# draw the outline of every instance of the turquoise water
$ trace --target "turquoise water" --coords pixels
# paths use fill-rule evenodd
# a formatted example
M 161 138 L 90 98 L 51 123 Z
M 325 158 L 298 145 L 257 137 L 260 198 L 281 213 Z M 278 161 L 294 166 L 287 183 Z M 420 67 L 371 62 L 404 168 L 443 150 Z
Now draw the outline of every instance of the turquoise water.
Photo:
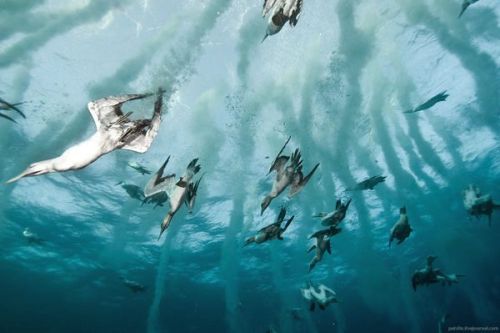
M 500 327 L 499 212 L 493 213 L 491 228 L 485 218 L 469 218 L 462 202 L 462 190 L 471 182 L 500 202 L 500 78 L 500 8 L 498 0 L 481 0 L 470 7 L 459 20 L 461 1 L 305 0 L 297 27 L 287 26 L 260 44 L 266 28 L 261 1 L 241 0 L 159 1 L 68 1 L 56 0 L 34 1 L 0 0 L 0 98 L 11 103 L 19 102 L 26 119 L 12 111 L 2 111 L 18 123 L 0 117 L 0 181 L 12 178 L 33 162 L 51 158 L 94 133 L 95 128 L 86 106 L 89 101 L 116 94 L 154 92 L 160 86 L 166 89 L 163 122 L 153 143 L 145 155 L 118 149 L 81 170 L 22 179 L 13 184 L 0 184 L 0 282 L 3 292 L 0 302 L 0 332 L 264 332 L 272 328 L 277 332 L 436 332 L 441 316 L 450 314 L 446 327 Z M 168 202 L 158 208 L 130 197 L 119 182 L 144 187 L 151 175 L 142 175 L 126 164 L 136 162 L 155 172 L 170 154 L 167 171 L 180 175 L 191 160 L 198 156 L 204 175 L 192 215 L 183 206 L 159 242 L 159 224 L 168 211 Z M 321 164 L 303 191 L 289 200 L 284 192 L 260 217 L 260 203 L 272 186 L 273 175 L 266 176 L 272 161 L 288 137 L 292 137 L 285 153 L 301 148 L 305 174 L 317 163 Z M 308 274 L 310 234 L 324 227 L 311 215 L 334 210 L 336 198 L 353 198 L 340 233 L 331 239 L 331 252 Z M 425 265 L 427 255 L 437 255 L 435 266 L 448 273 L 465 274 L 458 284 L 425 286 L 413 291 L 410 276 Z M 281 240 L 243 247 L 246 238 L 274 221 L 282 204 L 295 219 Z M 300 292 L 309 280 L 335 289 L 340 303 L 312 312 Z M 401 244 L 388 247 L 389 234 L 402 206 L 406 206 L 413 233 Z M 388 177 L 372 191 L 346 193 L 345 189 L 374 174 Z M 127 105 L 135 119 L 151 116 L 154 97 Z M 426 110 L 408 115 L 402 112 L 416 107 L 445 90 L 450 97 Z M 133 293 L 124 283 L 123 278 L 145 286 L 144 292 Z M 22 233 L 28 227 L 42 242 L 30 242 Z

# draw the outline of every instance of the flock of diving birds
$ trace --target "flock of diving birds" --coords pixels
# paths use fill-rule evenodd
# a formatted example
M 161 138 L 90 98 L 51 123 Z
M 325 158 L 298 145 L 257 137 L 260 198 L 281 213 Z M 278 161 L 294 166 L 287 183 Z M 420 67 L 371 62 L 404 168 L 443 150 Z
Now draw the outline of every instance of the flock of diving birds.
M 161 121 L 164 89 L 159 88 L 156 94 L 153 115 L 150 119 L 130 120 L 131 113 L 123 113 L 122 106 L 127 102 L 146 98 L 154 94 L 132 94 L 102 98 L 88 103 L 88 108 L 96 126 L 96 132 L 89 138 L 67 149 L 58 157 L 34 163 L 20 174 L 7 182 L 12 183 L 24 177 L 38 176 L 47 173 L 83 169 L 103 155 L 118 149 L 123 149 L 143 153 L 149 149 L 159 129 Z M 156 173 L 154 173 L 143 189 L 136 185 L 119 183 L 131 197 L 146 203 L 154 203 L 156 208 L 169 201 L 170 209 L 162 222 L 158 240 L 169 226 L 174 216 L 184 203 L 191 212 L 194 206 L 200 182 L 203 176 L 196 178 L 201 168 L 197 158 L 189 162 L 182 176 L 165 172 L 170 155 Z M 290 198 L 299 193 L 307 184 L 319 166 L 318 162 L 305 177 L 302 171 L 302 156 L 300 150 L 296 149 L 289 155 L 282 155 L 290 140 L 290 136 L 277 155 L 268 172 L 276 174 L 271 190 L 261 203 L 261 216 L 270 205 L 270 203 L 288 188 Z M 325 228 L 315 232 L 309 237 L 315 241 L 307 252 L 316 251 L 309 265 L 309 272 L 320 262 L 326 252 L 331 253 L 331 238 L 341 231 L 340 224 L 346 216 L 351 200 L 344 201 L 337 199 L 334 211 L 315 214 Z M 263 40 L 279 32 L 288 21 L 293 28 L 297 23 L 304 0 L 265 0 L 263 8 L 263 16 L 268 18 L 266 33 Z M 463 191 L 463 203 L 469 214 L 476 217 L 487 215 L 490 221 L 493 210 L 500 207 L 492 201 L 491 195 L 482 193 L 476 186 L 471 185 Z M 438 283 L 450 285 L 457 282 L 462 275 L 454 274 L 446 274 L 432 266 L 437 257 L 429 256 L 425 267 L 414 272 L 411 283 L 415 291 L 417 286 Z M 244 246 L 254 243 L 259 244 L 275 239 L 283 240 L 283 235 L 295 217 L 286 218 L 286 208 L 282 207 L 275 222 L 259 230 L 255 234 L 245 240 Z M 302 290 L 302 294 L 310 303 L 310 310 L 314 310 L 316 305 L 321 309 L 337 301 L 335 291 L 321 284 L 317 288 L 309 281 L 309 286 Z M 395 239 L 399 245 L 408 237 L 412 231 L 405 206 L 401 207 L 399 219 L 390 230 L 389 247 Z M 14 117 L 4 112 L 12 111 L 25 118 L 25 114 L 18 107 L 23 103 L 10 103 L 0 98 L 0 117 L 15 122 Z M 384 182 L 386 177 L 377 175 L 366 179 L 347 189 L 347 191 L 373 190 L 376 185 Z M 444 91 L 405 113 L 413 113 L 429 109 L 439 102 L 445 101 L 448 96 Z M 145 287 L 133 281 L 123 279 L 124 283 L 134 292 L 143 291 Z M 42 240 L 27 228 L 22 234 L 31 242 L 38 243 Z M 128 165 L 143 175 L 152 174 L 146 168 L 136 163 Z M 472 4 L 479 0 L 464 0 L 459 16 Z

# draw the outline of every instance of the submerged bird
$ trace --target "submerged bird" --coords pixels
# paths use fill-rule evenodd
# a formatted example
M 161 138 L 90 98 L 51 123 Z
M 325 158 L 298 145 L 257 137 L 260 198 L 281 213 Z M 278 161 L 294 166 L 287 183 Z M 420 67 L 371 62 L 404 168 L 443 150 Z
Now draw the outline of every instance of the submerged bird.
M 36 176 L 48 173 L 82 169 L 92 163 L 103 155 L 118 149 L 124 149 L 142 153 L 146 152 L 150 146 L 158 131 L 161 120 L 162 98 L 164 90 L 159 88 L 154 108 L 154 113 L 152 119 L 131 120 L 127 117 L 132 113 L 123 114 L 121 106 L 128 101 L 142 99 L 152 94 L 134 94 L 108 97 L 88 103 L 88 107 L 96 126 L 96 132 L 89 138 L 69 148 L 59 157 L 31 164 L 28 168 L 19 175 L 6 182 L 11 183 L 23 177 Z
M 121 186 L 127 193 L 131 198 L 141 201 L 145 201 L 145 196 L 143 191 L 139 186 L 132 184 L 126 184 L 121 182 L 117 184 Z
M 316 249 L 316 254 L 312 259 L 309 264 L 309 272 L 313 269 L 317 263 L 321 261 L 326 251 L 331 255 L 331 237 L 339 233 L 342 229 L 335 227 L 330 227 L 330 228 L 318 231 L 309 237 L 309 239 L 315 238 L 316 244 L 312 245 L 308 250 L 308 253 Z
M 0 99 L 0 110 L 8 111 L 11 110 L 15 111 L 19 114 L 24 118 L 26 118 L 25 114 L 16 106 L 23 104 L 25 102 L 13 103 L 13 104 L 6 101 L 1 98 Z M 0 113 L 0 117 L 7 119 L 15 123 L 17 123 L 13 118 L 9 116 L 2 113 Z
M 283 228 L 282 229 L 281 225 L 284 221 L 286 214 L 286 208 L 282 207 L 277 218 L 275 222 L 259 230 L 256 235 L 253 236 L 246 239 L 244 246 L 248 245 L 252 243 L 256 243 L 259 244 L 269 240 L 276 239 L 283 240 L 282 234 L 286 231 L 290 224 L 293 220 L 295 216 L 292 216 L 288 219 Z
M 407 214 L 406 207 L 402 207 L 400 210 L 400 215 L 399 219 L 392 228 L 390 233 L 389 246 L 390 247 L 393 240 L 396 239 L 398 240 L 397 244 L 401 244 L 410 234 L 412 231 Z
M 40 245 L 43 243 L 43 239 L 42 239 L 36 234 L 32 232 L 29 228 L 25 228 L 23 231 L 23 237 L 31 244 L 36 244 Z
M 338 303 L 336 292 L 322 284 L 319 285 L 317 289 L 313 286 L 311 282 L 309 282 L 309 286 L 306 288 L 300 290 L 303 296 L 310 304 L 310 311 L 314 311 L 317 304 L 321 310 L 325 310 L 327 306 L 331 303 Z
M 342 221 L 345 218 L 347 210 L 351 202 L 350 198 L 346 203 L 342 203 L 342 202 L 339 198 L 336 202 L 336 206 L 334 211 L 329 213 L 324 213 L 324 212 L 313 215 L 313 217 L 321 218 L 321 224 L 324 226 L 338 226 Z
M 469 6 L 479 1 L 480 0 L 464 0 L 462 4 L 461 10 L 458 16 L 460 18 L 464 13 Z
M 137 163 L 128 163 L 127 165 L 132 168 L 134 169 L 143 175 L 147 174 L 151 174 L 151 171 L 150 171 L 143 166 Z
M 281 155 L 291 138 L 290 136 L 280 151 L 274 161 L 268 173 L 269 175 L 272 171 L 276 171 L 276 177 L 273 183 L 271 191 L 263 200 L 261 204 L 261 216 L 273 199 L 280 195 L 290 184 L 291 186 L 288 196 L 290 198 L 297 194 L 303 189 L 320 164 L 318 162 L 305 178 L 302 172 L 302 165 L 301 154 L 298 148 L 290 157 Z
M 449 96 L 445 91 L 442 92 L 434 96 L 422 104 L 413 109 L 408 110 L 403 112 L 404 113 L 413 113 L 421 111 L 426 110 L 432 107 L 436 104 L 440 102 L 445 101 Z
M 287 22 L 293 27 L 297 24 L 300 14 L 303 3 L 303 0 L 265 0 L 264 2 L 262 15 L 265 17 L 269 15 L 266 32 L 262 42 L 269 36 L 273 35 L 279 32 Z
M 482 215 L 487 215 L 488 217 L 489 224 L 491 227 L 491 216 L 494 209 L 500 209 L 500 204 L 494 203 L 492 198 L 490 194 L 485 194 L 483 195 L 478 187 L 472 184 L 470 184 L 463 192 L 463 202 L 466 209 L 469 214 L 478 218 Z
M 121 277 L 121 279 L 125 286 L 130 289 L 133 293 L 145 292 L 147 288 L 143 285 L 135 281 L 129 280 L 123 277 Z
M 144 190 L 144 195 L 148 198 L 158 193 L 165 192 L 168 196 L 170 203 L 170 209 L 163 221 L 161 225 L 161 230 L 158 239 L 169 226 L 174 215 L 179 209 L 183 203 L 188 207 L 190 214 L 194 206 L 201 177 L 194 183 L 194 177 L 199 171 L 201 167 L 198 163 L 198 158 L 193 159 L 188 165 L 184 174 L 177 182 L 174 174 L 163 176 L 164 170 L 169 161 L 170 155 L 161 167 L 153 176 L 147 184 Z
M 459 282 L 459 278 L 463 277 L 463 275 L 457 274 L 446 274 L 442 273 L 439 269 L 433 269 L 432 265 L 434 261 L 437 257 L 433 256 L 427 256 L 427 264 L 425 268 L 415 271 L 412 277 L 412 286 L 415 291 L 419 285 L 427 285 L 437 283 L 441 283 L 444 285 L 449 285 Z
M 374 176 L 360 182 L 353 187 L 352 188 L 348 188 L 345 190 L 350 191 L 354 191 L 373 190 L 376 185 L 380 183 L 384 182 L 387 177 L 385 176 Z

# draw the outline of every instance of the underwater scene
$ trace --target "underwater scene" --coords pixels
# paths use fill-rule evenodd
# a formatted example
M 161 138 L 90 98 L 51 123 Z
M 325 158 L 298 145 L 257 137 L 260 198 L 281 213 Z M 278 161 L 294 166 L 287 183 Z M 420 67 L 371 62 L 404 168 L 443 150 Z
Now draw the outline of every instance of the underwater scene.
M 500 0 L 0 0 L 0 287 L 0 333 L 49 332 L 105 332 L 356 333 L 499 332 L 500 319 Z

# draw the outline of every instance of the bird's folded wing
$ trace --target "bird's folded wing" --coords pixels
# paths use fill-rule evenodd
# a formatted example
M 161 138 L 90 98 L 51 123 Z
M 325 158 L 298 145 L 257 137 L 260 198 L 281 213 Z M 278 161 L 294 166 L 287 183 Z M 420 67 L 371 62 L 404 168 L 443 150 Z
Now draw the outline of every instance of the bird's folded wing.
M 90 112 L 95 123 L 97 130 L 102 126 L 107 126 L 115 122 L 120 119 L 123 115 L 121 108 L 122 104 L 128 101 L 139 99 L 149 96 L 149 94 L 129 94 L 127 95 L 106 97 L 104 98 L 89 102 L 87 106 L 89 111 Z
M 303 175 L 302 171 L 298 171 L 294 176 L 292 182 L 291 187 L 289 192 L 289 196 L 292 196 L 299 192 L 303 187 L 304 187 L 305 183 L 303 180 Z
M 161 192 L 165 192 L 170 198 L 175 188 L 176 182 L 175 174 L 164 177 L 157 178 L 157 174 L 155 174 L 150 180 L 145 187 L 144 193 L 146 197 L 150 197 Z
M 289 218 L 285 225 L 283 229 L 283 231 L 286 231 L 289 226 L 293 220 L 294 218 L 294 216 L 293 216 Z
M 279 214 L 276 220 L 276 224 L 277 223 L 281 224 L 283 221 L 285 217 L 286 213 L 286 209 L 283 207 L 281 207 Z
M 262 15 L 265 17 L 267 15 L 277 2 L 279 0 L 265 0 L 264 2 Z
M 17 123 L 14 119 L 9 116 L 5 115 L 0 113 L 0 117 L 7 119 L 15 123 Z
M 331 295 L 336 296 L 336 295 L 335 291 L 330 288 L 323 285 L 322 286 L 321 284 L 320 289 L 322 289 L 326 292 L 324 293 L 329 293 Z
M 292 137 L 289 137 L 277 155 L 270 169 L 269 168 L 269 172 L 270 174 L 273 170 L 278 172 L 279 174 L 281 169 L 282 171 L 283 169 L 290 157 L 286 156 L 281 156 L 282 153 L 289 142 L 291 138 Z
M 185 199 L 185 204 L 189 207 L 190 202 L 196 197 L 198 188 L 202 178 L 204 177 L 200 177 L 195 183 L 189 183 L 188 188 Z
M 13 110 L 20 114 L 23 118 L 26 118 L 25 114 L 18 108 L 17 109 L 17 105 L 20 105 L 24 103 L 25 102 L 16 103 L 12 104 L 0 98 L 0 103 L 4 104 L 5 107 L 0 109 L 9 110 Z M 7 117 L 5 118 L 10 118 L 8 117 Z
M 284 14 L 288 17 L 289 17 L 290 23 L 291 26 L 295 26 L 297 24 L 301 11 L 302 6 L 303 4 L 303 0 L 291 0 L 293 1 L 289 1 L 289 5 L 286 6 L 284 10 Z
M 302 172 L 300 169 L 299 171 L 295 173 L 291 186 L 289 193 L 289 197 L 291 197 L 301 191 L 303 188 L 308 182 L 320 164 L 318 163 L 307 176 L 304 177 Z

